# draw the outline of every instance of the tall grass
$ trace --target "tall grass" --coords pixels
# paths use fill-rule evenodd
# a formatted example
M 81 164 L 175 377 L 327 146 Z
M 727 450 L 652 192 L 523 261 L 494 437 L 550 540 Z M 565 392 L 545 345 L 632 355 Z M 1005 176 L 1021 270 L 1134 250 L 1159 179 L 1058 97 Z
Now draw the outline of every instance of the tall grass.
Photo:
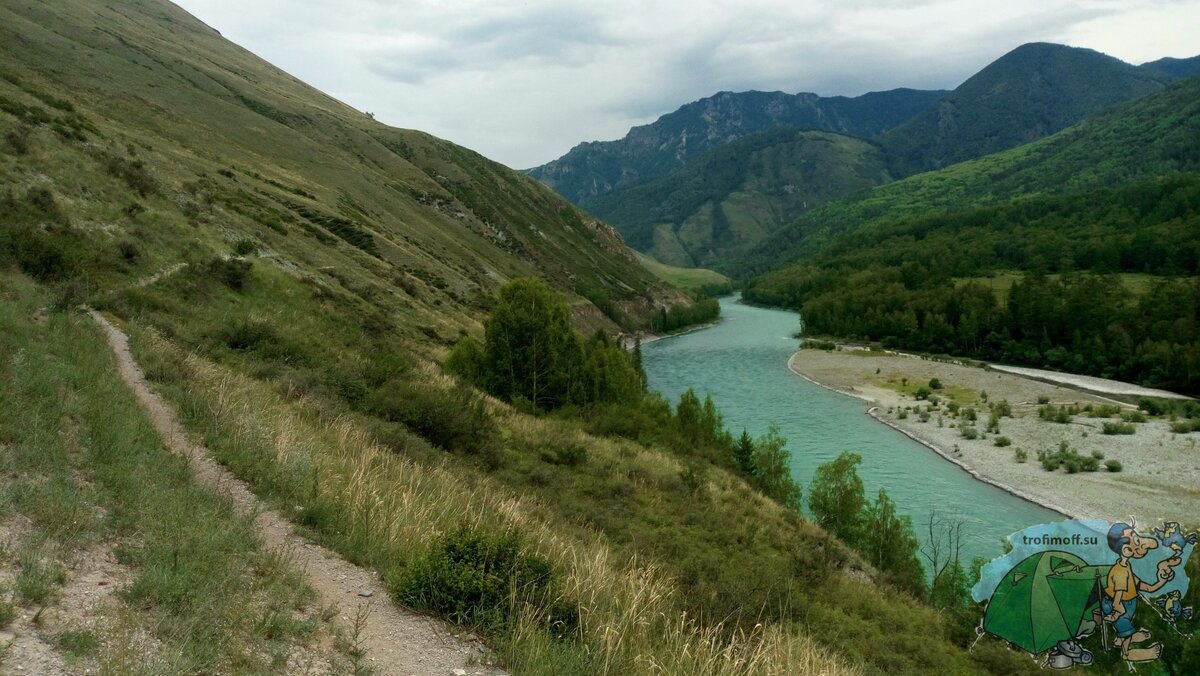
M 126 577 L 114 581 L 114 600 L 85 617 L 61 617 L 37 629 L 72 657 L 106 673 L 272 673 L 296 646 L 310 640 L 320 625 L 321 609 L 310 607 L 311 592 L 282 556 L 263 549 L 249 521 L 235 515 L 229 500 L 195 484 L 186 461 L 167 450 L 119 376 L 103 336 L 86 316 L 38 309 L 49 299 L 26 279 L 0 269 L 0 472 L 15 479 L 0 482 L 0 519 L 24 517 L 25 528 L 14 548 L 0 559 L 0 567 L 15 566 L 14 600 L 34 613 L 55 603 L 63 584 L 70 584 L 81 556 L 115 557 Z M 288 622 L 271 624 L 265 620 L 283 617 Z
M 540 515 L 544 512 L 535 501 L 515 496 L 482 478 L 463 479 L 444 466 L 423 466 L 379 446 L 351 417 L 324 418 L 316 401 L 288 402 L 269 386 L 219 367 L 195 354 L 185 354 L 149 332 L 134 333 L 135 350 L 169 397 L 179 402 L 187 425 L 200 433 L 218 458 L 313 530 L 314 535 L 354 561 L 376 567 L 387 581 L 399 580 L 447 534 L 464 527 L 492 533 L 518 532 L 528 552 L 549 561 L 556 575 L 556 600 L 579 608 L 578 639 L 558 639 L 545 629 L 544 607 L 525 606 L 512 609 L 518 619 L 508 632 L 492 637 L 508 666 L 521 673 L 688 673 L 692 674 L 851 673 L 857 672 L 820 648 L 803 633 L 785 626 L 762 627 L 750 632 L 725 631 L 721 626 L 701 622 L 682 611 L 676 582 L 653 564 L 620 559 L 599 536 L 566 536 Z M 430 371 L 427 381 L 440 379 Z

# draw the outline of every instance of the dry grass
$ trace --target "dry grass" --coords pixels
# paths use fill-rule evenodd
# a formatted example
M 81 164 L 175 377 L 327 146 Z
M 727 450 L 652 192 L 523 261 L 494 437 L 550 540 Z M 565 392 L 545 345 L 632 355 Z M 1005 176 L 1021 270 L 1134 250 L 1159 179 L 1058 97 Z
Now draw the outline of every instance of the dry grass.
M 582 644 L 589 666 L 603 673 L 761 674 L 766 673 L 857 673 L 800 632 L 778 626 L 761 626 L 748 633 L 723 631 L 721 626 L 706 626 L 679 610 L 679 592 L 673 579 L 650 563 L 620 560 L 599 536 L 580 538 L 565 536 L 540 516 L 542 510 L 535 501 L 514 496 L 484 479 L 464 480 L 445 467 L 421 466 L 374 443 L 351 418 L 322 419 L 315 402 L 288 402 L 267 386 L 217 366 L 196 355 L 183 356 L 163 340 L 150 336 L 141 346 L 157 359 L 180 360 L 190 398 L 207 406 L 208 432 L 226 438 L 225 446 L 246 453 L 266 452 L 270 466 L 280 476 L 309 477 L 309 504 L 320 500 L 332 506 L 342 529 L 332 546 L 383 569 L 413 559 L 443 535 L 464 524 L 493 531 L 515 530 L 522 534 L 527 548 L 551 562 L 560 580 L 559 594 L 579 604 Z M 527 613 L 502 650 L 512 666 L 522 673 L 540 673 L 562 662 L 562 646 L 548 639 L 534 616 Z M 617 456 L 641 466 L 648 475 L 679 473 L 680 465 L 674 459 L 618 442 L 587 438 L 589 452 Z M 512 435 L 526 437 L 575 433 L 553 421 L 514 416 L 505 424 Z M 431 371 L 430 381 L 443 377 Z

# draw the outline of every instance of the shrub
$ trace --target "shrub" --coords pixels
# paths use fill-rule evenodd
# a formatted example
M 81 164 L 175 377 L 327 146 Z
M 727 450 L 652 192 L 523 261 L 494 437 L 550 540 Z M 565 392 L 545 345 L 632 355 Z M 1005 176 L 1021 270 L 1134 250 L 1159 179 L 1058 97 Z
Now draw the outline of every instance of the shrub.
M 929 381 L 928 386 L 931 390 L 939 390 L 943 388 L 943 386 L 939 379 L 935 377 Z
M 1159 416 L 1164 414 L 1169 410 L 1170 405 L 1160 400 L 1144 397 L 1138 399 L 1138 409 L 1144 411 L 1147 415 L 1154 416 Z
M 539 610 L 545 624 L 559 636 L 573 635 L 578 627 L 578 609 L 555 598 L 552 571 L 549 562 L 535 555 L 522 553 L 520 536 L 513 531 L 490 532 L 461 525 L 457 530 L 442 536 L 432 549 L 387 582 L 393 594 L 406 605 L 447 615 L 453 621 L 471 625 L 487 633 L 501 633 L 511 628 L 517 620 L 517 614 L 526 604 Z
M 128 240 L 123 240 L 117 244 L 117 249 L 118 253 L 123 260 L 129 263 L 134 263 L 140 258 L 141 254 L 140 249 L 135 242 Z
M 1028 458 L 1028 452 L 1024 449 L 1019 448 L 1015 450 L 1015 458 L 1016 462 L 1021 463 L 1027 462 Z
M 241 238 L 234 242 L 232 250 L 236 256 L 245 256 L 254 253 L 257 249 L 257 247 L 253 240 L 249 238 Z
M 1148 419 L 1145 413 L 1137 409 L 1136 411 L 1124 413 L 1121 416 L 1123 421 L 1130 423 L 1145 423 Z
M 1192 420 L 1184 420 L 1170 423 L 1170 428 L 1171 432 L 1179 434 L 1194 432 L 1200 431 L 1200 421 Z
M 1042 405 L 1049 404 L 1050 400 L 1048 396 L 1042 396 L 1037 397 L 1037 404 Z
M 995 446 L 1000 447 L 1007 447 L 1011 445 L 1011 439 L 1005 436 L 998 436 L 994 441 Z
M 497 449 L 498 429 L 483 401 L 466 386 L 460 385 L 452 389 L 445 389 L 429 384 L 393 379 L 368 395 L 365 405 L 367 410 L 382 418 L 403 424 L 416 433 L 443 449 L 481 456 L 491 462 Z
M 150 174 L 143 161 L 139 160 L 129 160 L 116 155 L 110 155 L 105 162 L 105 170 L 112 176 L 122 179 L 130 189 L 134 191 L 140 196 L 144 198 L 159 191 L 157 183 Z
M 305 364 L 311 361 L 308 351 L 303 345 L 279 331 L 272 324 L 256 318 L 239 318 L 216 332 L 217 339 L 230 349 L 236 352 L 251 353 L 262 359 L 281 362 L 294 365 Z
M 218 258 L 211 260 L 203 266 L 202 271 L 206 276 L 219 282 L 236 291 L 242 291 L 250 277 L 252 268 L 252 262 L 246 260 Z
M 1114 459 L 1110 459 L 1105 462 L 1105 467 L 1107 471 L 1112 472 L 1121 472 L 1123 468 L 1122 463 L 1118 460 Z
M 965 426 L 961 428 L 961 433 L 964 438 L 969 440 L 973 440 L 978 439 L 979 435 L 978 431 L 975 427 L 971 426 Z
M 1103 435 L 1133 435 L 1137 430 L 1133 424 L 1124 422 L 1104 422 L 1102 428 Z
M 916 391 L 914 396 L 919 400 L 926 400 L 932 393 L 931 388 L 924 386 L 920 386 Z

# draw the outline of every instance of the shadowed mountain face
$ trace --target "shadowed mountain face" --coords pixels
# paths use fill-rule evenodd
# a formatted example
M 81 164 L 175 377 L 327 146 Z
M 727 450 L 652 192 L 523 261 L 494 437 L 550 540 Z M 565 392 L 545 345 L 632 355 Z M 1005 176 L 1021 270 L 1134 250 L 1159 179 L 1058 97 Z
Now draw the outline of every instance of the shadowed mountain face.
M 881 151 L 866 141 L 836 133 L 785 128 L 751 134 L 715 149 L 662 176 L 582 202 L 583 208 L 618 227 L 631 245 L 669 264 L 688 267 L 719 265 L 743 253 L 798 216 L 840 196 L 889 181 Z
M 893 174 L 900 176 L 931 170 L 1021 145 L 1057 132 L 1107 107 L 1160 89 L 1176 75 L 1149 68 L 1139 68 L 1092 50 L 1045 43 L 1031 43 L 1017 48 L 989 65 L 942 99 L 912 119 L 884 134 L 880 140 L 886 151 Z
M 831 131 L 862 138 L 874 137 L 910 118 L 944 95 L 944 91 L 896 90 L 869 93 L 858 97 L 821 97 L 810 93 L 788 94 L 781 92 L 724 92 L 688 104 L 650 124 L 633 128 L 622 140 L 582 143 L 561 158 L 532 169 L 528 173 L 576 203 L 609 193 L 622 187 L 662 175 L 713 149 L 749 134 L 774 128 L 785 127 Z
M 1185 78 L 1200 73 L 1200 55 L 1189 58 L 1179 58 L 1167 57 L 1140 65 L 1138 69 L 1164 74 L 1176 78 Z
M 0 133 L 17 138 L 0 153 L 0 189 L 19 195 L 37 184 L 57 195 L 73 234 L 103 247 L 126 238 L 141 247 L 140 265 L 171 264 L 185 254 L 228 251 L 231 240 L 250 239 L 281 265 L 365 297 L 375 295 L 438 317 L 437 324 L 475 315 L 478 303 L 507 278 L 538 275 L 562 291 L 605 305 L 609 319 L 586 301 L 575 305 L 590 326 L 611 326 L 615 316 L 634 322 L 663 298 L 675 298 L 640 266 L 619 235 L 535 181 L 464 148 L 417 131 L 390 128 L 316 90 L 222 38 L 219 33 L 170 3 L 149 0 L 111 5 L 75 0 L 46 5 L 3 3 L 0 12 Z M 118 186 L 132 172 L 146 176 L 145 188 L 129 194 Z M 90 276 L 102 285 L 121 281 L 98 264 Z

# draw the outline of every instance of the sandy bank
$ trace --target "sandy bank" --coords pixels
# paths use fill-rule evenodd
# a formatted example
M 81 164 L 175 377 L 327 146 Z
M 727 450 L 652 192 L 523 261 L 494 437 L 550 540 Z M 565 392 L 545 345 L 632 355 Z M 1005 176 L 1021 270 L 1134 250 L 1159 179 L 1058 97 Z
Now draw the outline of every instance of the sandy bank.
M 1100 405 L 1113 403 L 1103 397 L 1011 374 L 905 356 L 856 351 L 799 350 L 788 362 L 793 372 L 826 388 L 873 403 L 873 417 L 927 446 L 980 479 L 1033 502 L 1074 517 L 1120 519 L 1135 515 L 1144 522 L 1164 519 L 1200 523 L 1200 434 L 1178 435 L 1171 433 L 1165 419 L 1138 424 L 1135 435 L 1103 435 L 1102 423 L 1118 420 L 1077 416 L 1068 424 L 1049 423 L 1038 418 L 1039 397 L 1057 404 Z M 1037 451 L 1057 449 L 1063 440 L 1085 457 L 1095 452 L 1122 463 L 1124 471 L 1068 474 L 1063 470 L 1046 472 L 1037 461 Z M 926 384 L 935 377 L 944 385 L 938 395 L 977 410 L 979 439 L 966 439 L 958 427 L 962 418 L 951 415 L 944 402 L 921 422 L 920 413 L 929 405 L 912 395 L 917 386 Z M 987 434 L 988 403 L 982 400 L 986 393 L 987 402 L 1009 401 L 1014 416 L 1001 418 L 999 434 Z M 1012 444 L 1002 448 L 995 443 L 999 436 L 1007 437 Z M 1029 460 L 1017 462 L 1016 449 L 1025 450 Z

